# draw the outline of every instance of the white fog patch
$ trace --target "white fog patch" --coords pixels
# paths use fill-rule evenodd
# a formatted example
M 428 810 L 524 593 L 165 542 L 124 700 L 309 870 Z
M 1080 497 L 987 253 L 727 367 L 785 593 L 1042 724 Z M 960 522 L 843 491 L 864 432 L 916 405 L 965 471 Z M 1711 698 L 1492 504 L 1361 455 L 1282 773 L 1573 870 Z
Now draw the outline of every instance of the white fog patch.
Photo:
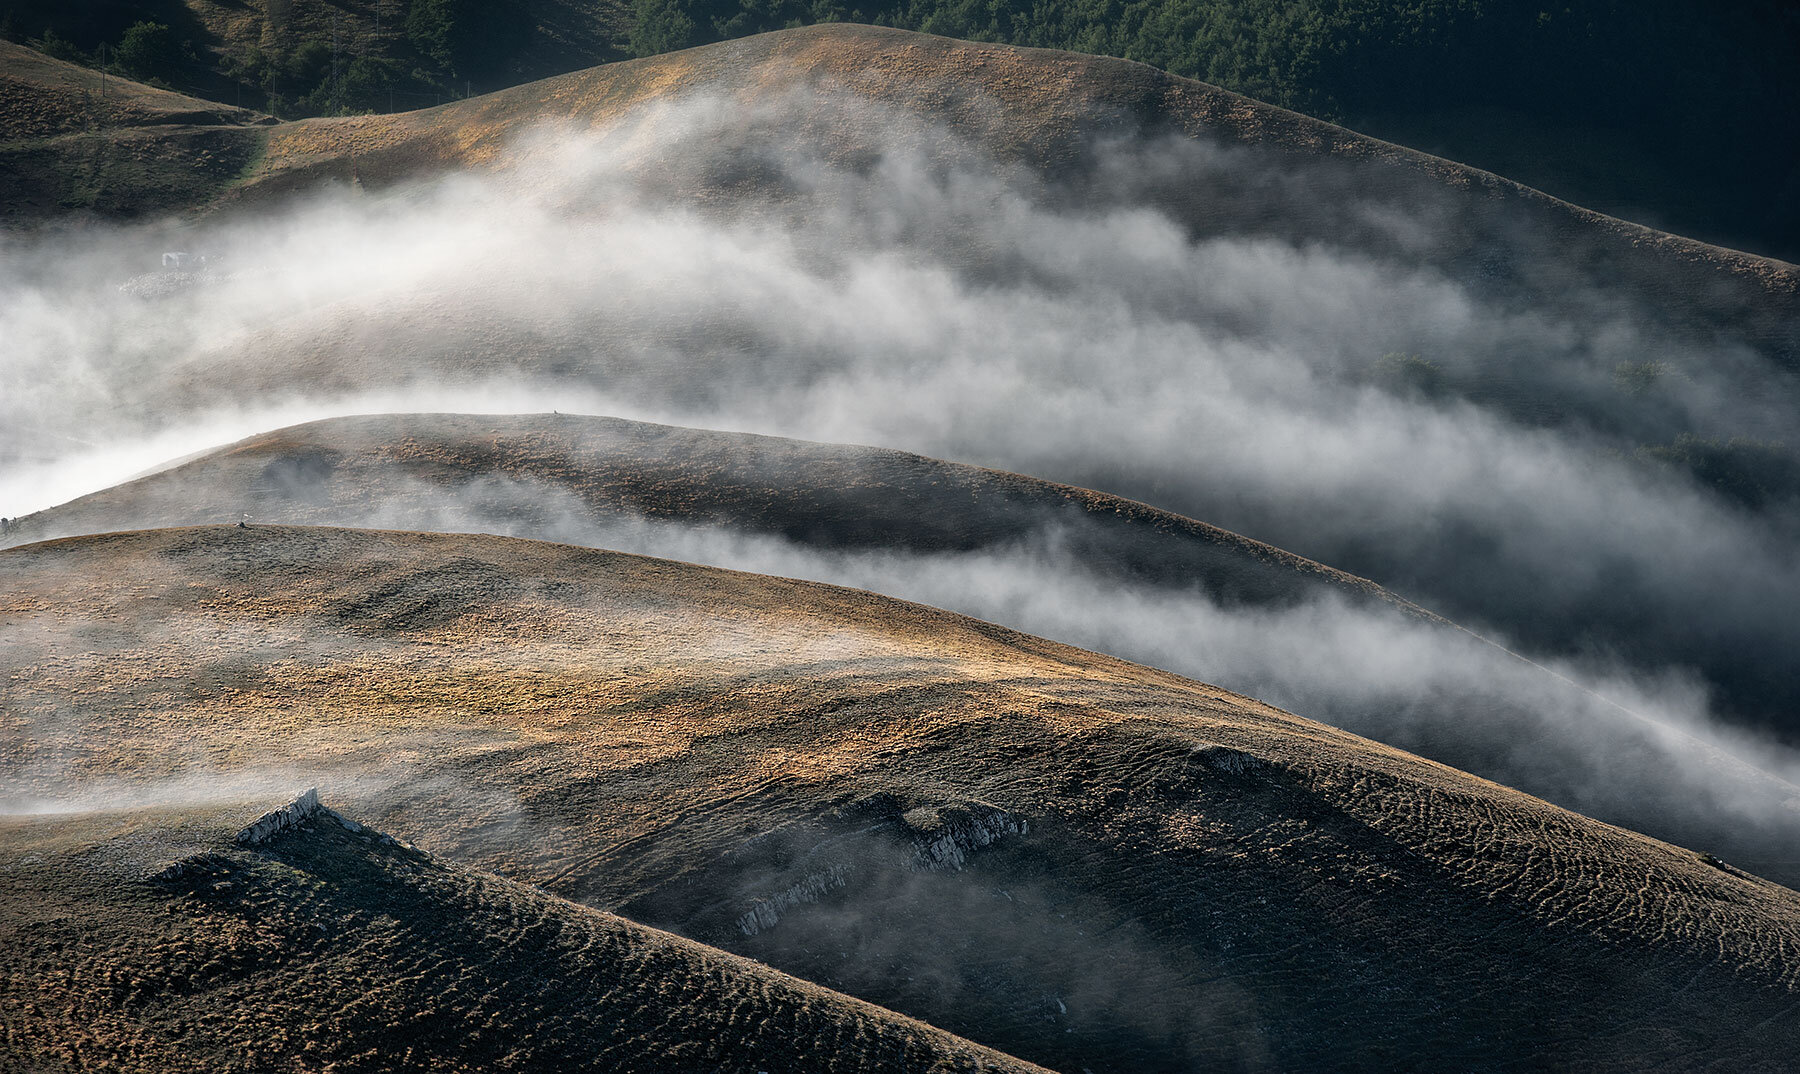
M 1662 362 L 1672 369 L 1643 425 L 1770 437 L 1800 426 L 1785 384 L 1750 348 L 1725 338 L 1704 347 L 1656 333 L 1634 302 L 1589 279 L 1585 321 L 1505 302 L 1412 258 L 1176 219 L 1130 193 L 1161 176 L 1232 188 L 1263 183 L 1304 198 L 1309 180 L 1244 150 L 1160 142 L 1117 145 L 1099 155 L 1098 198 L 1070 204 L 1044 179 L 904 117 L 842 107 L 877 152 L 840 154 L 779 103 L 748 111 L 730 101 L 704 99 L 649 108 L 601 133 L 539 132 L 524 138 L 509 169 L 422 182 L 364 197 L 339 190 L 199 227 L 101 226 L 0 239 L 0 515 L 17 517 L 216 443 L 316 417 L 395 411 L 576 411 L 898 448 L 1124 492 L 1345 567 L 1361 557 L 1377 580 L 1480 628 L 1568 620 L 1597 624 L 1541 658 L 1662 724 L 1721 743 L 1790 775 L 1786 753 L 1723 728 L 1687 652 L 1694 645 L 1779 655 L 1799 646 L 1800 560 L 1787 522 L 1726 505 L 1685 477 L 1633 464 L 1616 429 L 1538 421 L 1516 400 L 1398 390 L 1369 375 L 1384 354 L 1411 353 L 1472 385 L 1491 374 L 1532 395 L 1608 400 L 1621 363 Z M 563 538 L 869 587 L 1187 673 L 1395 742 L 1425 747 L 1489 730 L 1454 722 L 1477 699 L 1504 698 L 1509 713 L 1548 705 L 1524 666 L 1329 602 L 1276 612 L 1220 608 L 1193 594 L 1132 590 L 1069 572 L 1046 550 L 925 559 L 830 555 L 762 539 L 571 525 Z M 1642 789 L 1595 775 L 1613 742 L 1565 713 L 1521 751 L 1573 793 L 1627 800 Z M 1426 250 L 1450 209 L 1372 204 L 1345 209 L 1405 250 Z M 139 287 L 165 248 L 205 249 L 207 272 Z M 755 194 L 693 197 L 705 175 L 760 176 Z M 447 504 L 437 525 L 458 528 L 461 508 Z

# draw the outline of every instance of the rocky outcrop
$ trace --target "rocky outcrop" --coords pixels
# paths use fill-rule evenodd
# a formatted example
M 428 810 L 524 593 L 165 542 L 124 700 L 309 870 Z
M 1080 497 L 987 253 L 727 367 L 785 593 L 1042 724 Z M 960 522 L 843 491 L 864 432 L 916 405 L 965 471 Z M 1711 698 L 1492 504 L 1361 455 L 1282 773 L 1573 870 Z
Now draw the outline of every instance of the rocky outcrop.
M 367 835 L 387 845 L 405 845 L 386 834 L 377 832 L 322 805 L 314 787 L 306 791 L 289 804 L 266 814 L 237 834 L 236 841 L 241 846 L 257 846 L 265 844 L 279 834 L 313 820 L 322 818 L 331 820 L 354 834 Z
M 971 854 L 989 847 L 1006 837 L 1026 834 L 1030 826 L 1024 818 L 991 805 L 979 802 L 965 802 L 952 805 L 918 808 L 905 813 L 899 820 L 913 838 L 914 852 L 909 864 L 912 869 L 927 871 L 960 871 Z
M 314 817 L 323 810 L 316 788 L 311 788 L 287 805 L 267 813 L 237 834 L 235 841 L 242 846 L 256 846 L 264 844 L 280 833 L 295 827 Z
M 906 807 L 906 803 L 886 794 L 873 796 L 837 810 L 821 824 L 809 824 L 764 834 L 745 844 L 728 858 L 739 869 L 756 869 L 760 865 L 774 865 L 775 876 L 799 877 L 784 887 L 758 895 L 732 921 L 737 931 L 748 938 L 773 929 L 794 907 L 819 902 L 839 892 L 883 891 L 907 873 L 960 872 L 974 855 L 1007 839 L 1027 834 L 1030 825 L 1025 818 L 987 803 L 969 800 Z M 712 881 L 719 884 L 732 883 L 726 871 Z
M 343 816 L 320 802 L 316 788 L 308 790 L 283 807 L 269 812 L 236 834 L 234 842 L 241 847 L 252 848 L 265 846 L 281 834 L 311 823 L 328 821 L 359 837 L 365 842 L 400 848 L 417 854 L 416 847 Z M 147 882 L 164 885 L 182 883 L 191 885 L 227 876 L 242 863 L 234 863 L 230 855 L 206 851 L 177 861 L 143 877 Z
M 744 936 L 753 936 L 775 926 L 785 912 L 798 905 L 816 902 L 828 892 L 845 887 L 851 868 L 848 863 L 839 862 L 808 875 L 795 884 L 780 892 L 757 899 L 749 910 L 737 919 L 737 926 Z

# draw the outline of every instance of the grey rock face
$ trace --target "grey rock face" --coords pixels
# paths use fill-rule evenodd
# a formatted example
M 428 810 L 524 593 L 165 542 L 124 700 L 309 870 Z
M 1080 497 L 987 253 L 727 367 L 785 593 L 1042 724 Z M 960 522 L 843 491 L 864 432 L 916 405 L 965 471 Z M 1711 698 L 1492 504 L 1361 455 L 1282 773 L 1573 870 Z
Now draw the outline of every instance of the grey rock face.
M 299 825 L 321 812 L 323 808 L 320 802 L 316 787 L 308 790 L 284 807 L 267 813 L 237 834 L 236 841 L 241 846 L 256 846 L 266 843 L 277 834 Z
M 832 864 L 823 870 L 808 875 L 787 889 L 758 899 L 747 912 L 738 918 L 737 927 L 746 936 L 753 936 L 775 926 L 785 912 L 797 905 L 816 902 L 827 892 L 845 887 L 850 865 L 840 862 Z

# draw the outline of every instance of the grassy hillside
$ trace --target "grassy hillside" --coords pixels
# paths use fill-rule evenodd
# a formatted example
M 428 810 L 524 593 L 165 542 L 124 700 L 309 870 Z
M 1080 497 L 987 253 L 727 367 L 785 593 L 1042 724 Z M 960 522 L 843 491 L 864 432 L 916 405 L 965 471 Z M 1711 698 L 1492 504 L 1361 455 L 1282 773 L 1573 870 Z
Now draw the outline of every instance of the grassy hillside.
M 63 62 L 10 42 L 0 40 L 0 182 L 7 191 L 0 224 L 24 224 L 81 210 L 121 216 L 188 208 L 211 200 L 243 178 L 259 156 L 269 118 L 246 109 L 224 106 Z
M 1691 739 L 1672 749 L 1639 718 L 1354 576 L 1197 521 L 1103 493 L 901 452 L 571 415 L 442 415 L 372 415 L 315 422 L 244 440 L 165 470 L 11 522 L 0 548 L 67 535 L 235 522 L 496 533 L 625 550 L 854 584 L 1089 645 L 1266 696 L 1308 698 L 1302 713 L 1650 834 L 1722 853 L 1787 883 L 1800 878 L 1791 850 L 1800 822 L 1786 802 L 1800 790 Z M 1330 640 L 1312 637 L 1308 618 L 1342 609 L 1369 636 L 1399 634 L 1442 659 L 1481 669 L 1468 680 L 1337 699 L 1301 666 L 1275 672 L 1220 663 L 1188 620 L 1230 616 L 1234 635 L 1300 653 L 1299 664 L 1329 660 Z M 1072 637 L 1067 619 L 1028 606 L 997 577 L 984 582 L 992 596 L 934 588 L 931 577 L 973 562 L 1043 564 L 1028 589 L 1043 593 L 1059 579 L 1094 586 L 1085 615 L 1099 625 Z M 1181 602 L 1186 614 L 1154 619 L 1172 633 L 1160 649 L 1115 630 L 1157 606 L 1157 594 Z M 1668 788 L 1665 796 L 1643 796 L 1645 782 Z
M 1776 0 L 1737 0 L 1722 4 L 1593 0 L 1544 5 L 1448 0 L 1400 3 L 1393 0 L 1057 0 L 1033 3 L 993 0 L 637 0 L 631 46 L 639 55 L 825 19 L 890 25 L 960 38 L 1074 50 L 1133 59 L 1506 175 L 1584 205 L 1686 234 L 1792 259 L 1800 254 L 1800 122 L 1789 102 L 1800 98 L 1800 11 Z
M 1073 554 L 1109 574 L 1184 587 L 1197 585 L 1221 601 L 1277 608 L 1319 592 L 1383 602 L 1423 619 L 1427 615 L 1371 583 L 1213 526 L 1100 492 L 895 451 L 574 415 L 434 415 L 374 415 L 326 420 L 255 436 L 175 467 L 11 522 L 0 548 L 73 534 L 229 522 L 245 515 L 266 522 L 435 529 L 450 521 L 468 528 L 529 526 L 550 537 L 562 512 L 574 506 L 592 523 L 636 518 L 728 527 L 788 538 L 821 548 L 933 553 L 1002 548 L 1056 529 Z
M 307 825 L 250 848 L 232 838 L 257 809 L 190 806 L 0 820 L 0 996 L 0 1067 L 34 1071 L 200 1071 L 335 1070 L 734 1072 L 1026 1074 L 1036 1068 L 753 963 L 437 859 L 323 811 Z
M 1742 0 L 1706 5 L 1587 0 L 1538 7 L 1473 0 L 1304 0 L 1061 0 L 1033 3 L 956 0 L 634 0 L 523 0 L 495 6 L 456 0 L 364 0 L 333 6 L 314 0 L 264 0 L 230 5 L 211 0 L 101 6 L 100 15 L 36 1 L 12 6 L 4 31 L 95 63 L 106 44 L 118 70 L 288 115 L 416 107 L 607 61 L 822 21 L 870 22 L 961 38 L 1073 50 L 1133 59 L 1504 174 L 1575 202 L 1670 230 L 1794 261 L 1800 254 L 1800 121 L 1786 104 L 1800 95 L 1800 14 L 1777 0 Z M 118 50 L 137 21 L 169 28 L 154 47 Z
M 1479 278 L 1487 291 L 1545 305 L 1569 299 L 1576 267 L 1645 294 L 1689 321 L 1703 316 L 1708 335 L 1726 329 L 1781 336 L 1778 345 L 1796 347 L 1790 313 L 1800 274 L 1794 267 L 1613 219 L 1461 164 L 1397 146 L 1143 66 L 1049 51 L 992 46 L 862 26 L 821 26 L 585 70 L 415 114 L 306 120 L 279 127 L 257 178 L 265 195 L 344 175 L 349 154 L 361 161 L 364 181 L 382 184 L 459 167 L 510 168 L 530 163 L 515 142 L 533 123 L 567 123 L 572 133 L 608 134 L 638 106 L 703 91 L 790 113 L 779 120 L 783 140 L 802 132 L 833 160 L 847 161 L 880 148 L 885 132 L 865 126 L 857 104 L 871 102 L 925 131 L 953 130 L 963 142 L 942 153 L 975 152 L 1032 165 L 1068 188 L 1069 196 L 1151 205 L 1200 234 L 1260 234 L 1298 244 L 1326 241 L 1442 267 L 1461 279 Z M 1108 162 L 1092 143 L 1117 134 L 1126 118 L 1147 141 L 1163 134 L 1254 150 L 1258 168 L 1305 175 L 1241 187 L 1220 176 L 1167 175 L 1148 167 L 1121 192 L 1106 185 Z M 703 167 L 658 177 L 667 189 L 712 197 L 782 197 L 788 191 L 741 180 L 712 160 Z M 1372 205 L 1397 213 L 1434 213 L 1430 242 L 1412 244 L 1367 218 Z M 643 165 L 667 170 L 653 155 Z M 644 137 L 628 128 L 618 138 Z
M 284 117 L 414 109 L 624 57 L 631 14 L 624 0 L 509 0 L 499 4 L 468 0 L 248 0 L 153 0 L 147 3 L 98 2 L 74 7 L 45 0 L 18 0 L 0 18 L 0 36 L 31 44 L 52 56 L 228 102 L 250 105 Z
M 1382 1069 L 1513 1063 L 1601 1070 L 1677 1069 L 1704 1060 L 1736 1070 L 1778 1070 L 1800 1046 L 1800 904 L 1794 893 L 1711 859 L 1557 809 L 1533 798 L 1188 680 L 868 593 L 504 538 L 251 526 L 158 531 L 53 542 L 0 552 L 5 784 L 21 799 L 134 802 L 318 782 L 346 811 L 433 852 L 712 943 L 1059 1070 Z M 227 911 L 283 870 L 222 881 Z M 78 956 L 32 947 L 49 970 Z

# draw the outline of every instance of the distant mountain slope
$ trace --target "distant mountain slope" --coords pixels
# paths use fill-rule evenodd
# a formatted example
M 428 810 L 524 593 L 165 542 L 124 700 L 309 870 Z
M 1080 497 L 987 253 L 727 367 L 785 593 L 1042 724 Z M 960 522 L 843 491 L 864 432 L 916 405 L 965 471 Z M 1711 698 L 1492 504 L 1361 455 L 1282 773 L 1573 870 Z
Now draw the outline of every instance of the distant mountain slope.
M 865 593 L 516 539 L 254 526 L 156 531 L 50 542 L 0 552 L 5 782 L 16 798 L 166 800 L 318 778 L 345 809 L 430 850 L 737 951 L 1060 1070 L 1419 1069 L 1511 1063 L 1598 1070 L 1781 1069 L 1800 1045 L 1800 900 L 1724 865 L 1188 680 Z M 256 899 L 257 871 L 223 900 Z
M 1727 330 L 1749 339 L 1792 369 L 1800 367 L 1800 327 L 1793 317 L 1800 279 L 1793 266 L 1698 243 L 1569 205 L 1488 173 L 1396 146 L 1141 65 L 1068 53 L 977 44 L 869 27 L 830 25 L 764 35 L 640 61 L 611 64 L 444 106 L 400 115 L 308 120 L 274 127 L 260 156 L 261 133 L 233 132 L 230 158 L 216 154 L 207 184 L 174 194 L 160 171 L 139 181 L 120 175 L 104 184 L 109 212 L 201 206 L 227 188 L 253 201 L 355 178 L 376 187 L 461 167 L 513 166 L 523 157 L 516 142 L 541 124 L 573 123 L 576 130 L 605 130 L 638 106 L 712 92 L 781 108 L 814 97 L 795 114 L 832 154 L 848 159 L 869 151 L 882 132 L 854 128 L 845 109 L 859 100 L 890 108 L 911 121 L 948 125 L 958 136 L 1003 160 L 1025 160 L 1091 196 L 1116 197 L 1093 142 L 1123 132 L 1148 139 L 1167 133 L 1243 145 L 1270 156 L 1259 166 L 1279 169 L 1299 162 L 1311 172 L 1305 191 L 1279 183 L 1242 189 L 1182 181 L 1151 168 L 1125 183 L 1125 194 L 1206 232 L 1265 234 L 1293 241 L 1330 241 L 1482 277 L 1489 290 L 1553 309 L 1581 299 L 1583 278 L 1597 275 L 1661 311 L 1670 330 L 1689 335 Z M 671 176 L 676 190 L 737 197 L 765 193 L 732 171 L 699 168 Z M 1410 243 L 1367 214 L 1371 203 L 1442 218 L 1429 244 Z M 81 171 L 60 156 L 51 161 L 27 146 L 12 166 L 29 186 L 48 189 Z M 23 70 L 53 69 L 44 80 L 72 84 L 98 75 L 7 45 Z M 163 133 L 133 152 L 159 159 L 187 153 L 184 140 Z M 241 186 L 227 184 L 253 158 L 256 165 Z M 86 123 L 68 104 L 59 123 Z M 1546 249 L 1561 263 L 1544 273 Z
M 0 223 L 20 224 L 76 210 L 130 214 L 187 208 L 207 202 L 240 177 L 259 151 L 264 132 L 257 128 L 274 120 L 254 112 L 196 99 L 52 59 L 12 42 L 0 40 L 0 184 L 7 192 Z
M 1084 0 L 976 5 L 949 0 L 636 0 L 633 45 L 640 55 L 823 20 L 890 25 L 952 37 L 1082 51 L 1131 59 L 1509 176 L 1568 200 L 1656 226 L 1793 260 L 1800 251 L 1800 123 L 1787 103 L 1800 95 L 1800 12 L 1781 0 L 1744 0 L 1698 5 L 1679 0 L 1578 0 L 1550 5 L 1431 0 L 1403 4 L 1365 0 L 1149 0 L 1107 5 Z
M 0 820 L 0 930 L 9 950 L 0 961 L 0 1067 L 36 1071 L 263 1071 L 294 1066 L 339 1070 L 730 1072 L 1026 1072 L 1040 1069 L 750 962 L 452 864 L 342 824 L 330 810 L 258 847 L 237 846 L 231 835 L 256 813 L 191 807 Z
M 1663 233 L 1562 202 L 1493 174 L 1390 144 L 1139 64 L 1069 53 L 973 43 L 864 26 L 826 25 L 763 35 L 574 73 L 417 113 L 297 121 L 272 131 L 265 159 L 241 194 L 252 202 L 349 177 L 353 158 L 362 182 L 377 186 L 457 168 L 516 168 L 559 141 L 519 147 L 519 137 L 536 124 L 564 125 L 563 135 L 609 132 L 637 106 L 710 94 L 783 112 L 784 137 L 805 134 L 826 155 L 845 164 L 878 149 L 888 129 L 864 127 L 859 105 L 893 110 L 892 121 L 943 131 L 1000 160 L 1028 163 L 1065 188 L 1072 203 L 1120 202 L 1156 208 L 1203 235 L 1254 234 L 1295 242 L 1326 242 L 1445 269 L 1519 303 L 1582 313 L 1589 279 L 1603 277 L 1618 295 L 1645 301 L 1667 330 L 1690 336 L 1728 330 L 1774 353 L 1791 371 L 1800 367 L 1799 271 L 1793 266 Z M 1117 150 L 1154 152 L 1159 137 L 1172 135 L 1256 153 L 1244 164 L 1269 174 L 1265 185 L 1206 175 L 1204 156 L 1184 168 L 1146 159 L 1137 173 L 1118 174 Z M 677 191 L 730 200 L 782 195 L 757 169 L 694 165 L 684 171 L 653 155 L 643 162 Z M 1385 226 L 1386 214 L 1432 218 L 1429 237 Z M 620 142 L 652 136 L 628 125 Z M 1306 182 L 1274 180 L 1297 169 Z
M 319 0 L 179 0 L 70 7 L 41 0 L 17 0 L 0 30 L 19 38 L 50 34 L 65 53 L 117 47 L 133 21 L 166 25 L 169 47 L 153 73 L 188 91 L 293 115 L 419 107 L 610 61 L 820 21 L 875 23 L 960 38 L 1080 51 L 1135 60 L 1510 176 L 1572 201 L 1671 230 L 1792 260 L 1800 254 L 1800 218 L 1796 214 L 1800 132 L 1786 103 L 1800 94 L 1800 16 L 1779 0 L 1739 0 L 1718 4 L 1581 0 L 1547 7 L 1438 0 L 1403 5 L 1352 0 L 1162 0 L 1106 6 L 1081 0 L 976 6 L 939 0 L 823 0 L 813 3 L 713 0 L 526 0 L 501 6 L 449 0 L 324 3 Z
M 468 87 L 484 92 L 625 57 L 631 17 L 627 0 L 516 0 L 501 5 L 464 0 L 351 0 L 336 4 L 316 0 L 95 0 L 75 8 L 55 0 L 12 0 L 0 18 L 0 34 L 94 65 L 104 57 L 115 74 L 155 79 L 189 93 L 221 100 L 238 100 L 286 117 L 348 112 L 407 110 L 465 96 Z M 160 26 L 155 49 L 119 49 L 134 24 Z

